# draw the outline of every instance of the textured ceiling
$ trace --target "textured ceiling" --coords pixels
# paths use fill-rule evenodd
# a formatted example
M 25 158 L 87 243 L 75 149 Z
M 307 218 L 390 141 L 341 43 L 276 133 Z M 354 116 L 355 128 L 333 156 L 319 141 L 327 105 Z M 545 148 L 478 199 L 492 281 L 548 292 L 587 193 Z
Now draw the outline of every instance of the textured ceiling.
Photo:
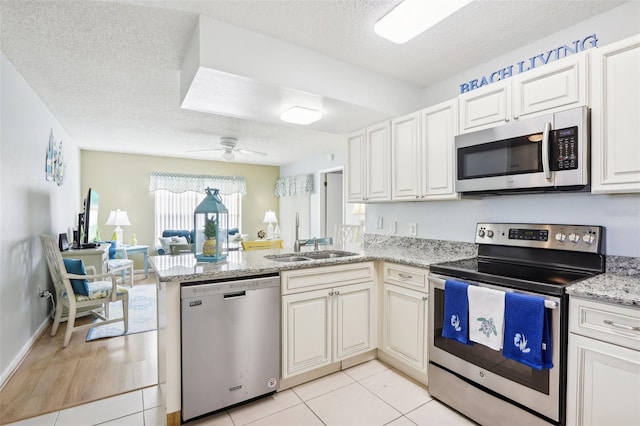
M 399 0 L 197 1 L 0 1 L 0 32 L 3 52 L 80 146 L 85 149 L 213 159 L 219 159 L 219 152 L 189 152 L 217 146 L 220 136 L 238 137 L 238 148 L 267 152 L 268 157 L 236 156 L 239 162 L 280 165 L 339 149 L 346 143 L 344 136 L 292 125 L 280 125 L 180 109 L 180 70 L 184 54 L 200 14 L 315 51 L 363 69 L 413 85 L 419 90 L 495 56 L 495 52 L 506 52 L 624 3 L 620 1 L 509 0 L 477 0 L 446 20 L 404 45 L 396 45 L 375 36 L 372 29 L 375 22 L 397 4 Z

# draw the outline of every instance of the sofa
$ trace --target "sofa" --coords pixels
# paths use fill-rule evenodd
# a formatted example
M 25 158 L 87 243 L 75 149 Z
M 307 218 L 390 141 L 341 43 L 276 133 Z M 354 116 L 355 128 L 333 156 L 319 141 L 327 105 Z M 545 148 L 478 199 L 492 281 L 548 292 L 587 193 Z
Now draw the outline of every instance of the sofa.
M 165 230 L 159 239 L 160 244 L 155 247 L 157 255 L 176 254 L 188 252 L 193 252 L 193 242 L 195 239 L 195 231 L 179 230 Z M 234 235 L 239 232 L 239 228 L 231 228 L 228 232 L 229 235 Z

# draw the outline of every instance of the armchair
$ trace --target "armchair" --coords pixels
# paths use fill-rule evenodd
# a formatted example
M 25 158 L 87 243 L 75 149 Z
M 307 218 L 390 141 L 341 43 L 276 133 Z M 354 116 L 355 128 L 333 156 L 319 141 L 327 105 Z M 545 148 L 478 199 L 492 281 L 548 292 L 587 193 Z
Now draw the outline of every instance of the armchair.
M 87 275 L 72 274 L 67 272 L 63 259 L 59 251 L 56 236 L 41 235 L 40 239 L 43 247 L 43 251 L 54 286 L 56 297 L 56 305 L 54 321 L 51 332 L 52 337 L 56 334 L 59 325 L 62 320 L 63 306 L 68 309 L 67 326 L 63 346 L 67 346 L 74 331 L 91 328 L 124 320 L 124 331 L 128 331 L 128 291 L 124 288 L 117 285 L 114 273 L 97 274 L 94 266 L 86 266 Z M 79 326 L 75 326 L 75 320 L 79 309 L 89 309 L 91 313 L 102 321 Z M 74 293 L 71 279 L 88 280 L 88 295 L 86 296 Z M 121 301 L 123 305 L 123 318 L 109 318 L 109 302 Z

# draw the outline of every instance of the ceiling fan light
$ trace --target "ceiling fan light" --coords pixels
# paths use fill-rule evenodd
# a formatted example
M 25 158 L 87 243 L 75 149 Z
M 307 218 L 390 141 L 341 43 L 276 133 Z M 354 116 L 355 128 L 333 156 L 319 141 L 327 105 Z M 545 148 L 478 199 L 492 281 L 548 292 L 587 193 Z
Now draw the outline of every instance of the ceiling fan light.
M 307 125 L 319 120 L 322 118 L 322 114 L 318 111 L 310 109 L 297 106 L 295 106 L 282 113 L 280 117 L 282 121 L 294 124 Z
M 232 161 L 234 160 L 234 156 L 233 152 L 225 150 L 222 155 L 222 158 L 226 161 Z
M 472 1 L 473 0 L 404 0 L 377 22 L 374 26 L 374 32 L 380 36 L 388 40 L 398 44 L 405 43 L 444 19 Z

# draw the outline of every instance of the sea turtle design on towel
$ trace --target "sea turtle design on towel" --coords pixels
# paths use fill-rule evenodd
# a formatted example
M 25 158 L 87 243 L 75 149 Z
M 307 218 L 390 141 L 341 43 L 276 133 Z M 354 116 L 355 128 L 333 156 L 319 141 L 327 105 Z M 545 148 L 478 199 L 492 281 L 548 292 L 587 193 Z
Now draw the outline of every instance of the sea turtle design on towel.
M 493 323 L 493 318 L 485 319 L 487 318 L 480 317 L 476 320 L 481 322 L 481 327 L 480 325 L 479 331 L 483 333 L 488 339 L 492 333 L 493 334 L 497 337 L 497 331 L 495 326 Z

